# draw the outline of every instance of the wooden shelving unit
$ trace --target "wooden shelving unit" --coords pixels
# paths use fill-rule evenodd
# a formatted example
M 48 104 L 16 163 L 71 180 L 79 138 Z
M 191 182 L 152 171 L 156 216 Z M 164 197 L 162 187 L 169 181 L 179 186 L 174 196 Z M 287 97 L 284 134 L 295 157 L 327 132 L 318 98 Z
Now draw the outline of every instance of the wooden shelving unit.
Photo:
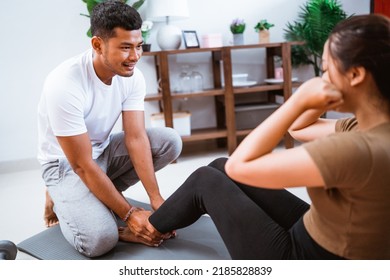
M 182 136 L 183 142 L 199 141 L 209 139 L 225 138 L 229 155 L 233 152 L 237 146 L 237 137 L 247 135 L 251 130 L 236 130 L 235 107 L 235 96 L 242 94 L 264 92 L 282 94 L 285 101 L 291 96 L 293 87 L 300 84 L 291 82 L 291 45 L 300 43 L 288 42 L 283 42 L 279 43 L 259 44 L 236 46 L 228 46 L 216 48 L 196 48 L 144 53 L 144 56 L 154 56 L 157 77 L 159 80 L 159 92 L 146 95 L 145 101 L 160 101 L 162 105 L 166 126 L 173 127 L 173 112 L 172 101 L 177 99 L 202 97 L 203 96 L 213 96 L 217 99 L 222 100 L 222 102 L 216 100 L 216 113 L 217 127 L 204 129 L 192 130 L 190 136 Z M 169 56 L 181 54 L 198 53 L 203 52 L 211 53 L 212 72 L 213 76 L 214 88 L 210 89 L 206 89 L 200 92 L 182 93 L 178 95 L 172 93 L 169 75 Z M 259 84 L 249 87 L 239 88 L 233 87 L 232 74 L 233 63 L 232 60 L 232 53 L 236 50 L 257 49 L 262 47 L 266 52 L 266 73 L 268 78 L 273 78 L 275 69 L 274 60 L 274 56 L 278 56 L 282 58 L 284 83 L 279 84 Z M 284 139 L 286 148 L 293 147 L 293 139 L 287 134 Z M 222 83 L 222 77 L 223 75 L 224 85 Z

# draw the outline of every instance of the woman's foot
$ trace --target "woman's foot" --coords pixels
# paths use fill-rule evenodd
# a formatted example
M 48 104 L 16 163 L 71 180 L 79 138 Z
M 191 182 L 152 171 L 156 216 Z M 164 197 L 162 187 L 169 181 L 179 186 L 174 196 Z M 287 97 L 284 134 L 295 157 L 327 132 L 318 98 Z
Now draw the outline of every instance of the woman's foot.
M 51 227 L 58 224 L 59 222 L 57 217 L 53 209 L 54 207 L 54 203 L 49 194 L 47 189 L 45 190 L 45 194 L 46 200 L 45 198 L 44 216 L 44 220 L 46 227 Z

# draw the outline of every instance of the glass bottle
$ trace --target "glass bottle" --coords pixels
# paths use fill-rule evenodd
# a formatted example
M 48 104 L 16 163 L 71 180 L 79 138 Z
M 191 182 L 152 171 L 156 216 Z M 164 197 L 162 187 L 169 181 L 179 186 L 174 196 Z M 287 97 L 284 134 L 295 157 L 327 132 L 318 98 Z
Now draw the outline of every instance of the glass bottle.
M 179 75 L 179 92 L 182 93 L 187 93 L 191 92 L 191 76 L 189 72 L 189 66 L 187 65 L 183 65 L 182 68 L 181 72 Z
M 196 67 L 198 66 L 192 65 L 192 70 L 190 75 L 191 79 L 191 92 L 199 92 L 203 90 L 203 77 L 201 73 L 196 70 Z

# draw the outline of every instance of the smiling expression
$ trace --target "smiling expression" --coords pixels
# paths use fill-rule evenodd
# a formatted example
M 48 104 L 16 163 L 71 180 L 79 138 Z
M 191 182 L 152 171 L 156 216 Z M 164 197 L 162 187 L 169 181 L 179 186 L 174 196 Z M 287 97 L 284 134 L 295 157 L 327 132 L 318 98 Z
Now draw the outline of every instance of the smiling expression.
M 121 28 L 115 28 L 114 30 L 116 35 L 106 40 L 99 37 L 94 37 L 92 40 L 92 44 L 95 51 L 94 62 L 94 67 L 97 75 L 105 84 L 111 84 L 112 77 L 116 75 L 124 77 L 129 77 L 133 75 L 136 64 L 142 55 L 142 35 L 140 30 L 133 30 L 129 31 Z

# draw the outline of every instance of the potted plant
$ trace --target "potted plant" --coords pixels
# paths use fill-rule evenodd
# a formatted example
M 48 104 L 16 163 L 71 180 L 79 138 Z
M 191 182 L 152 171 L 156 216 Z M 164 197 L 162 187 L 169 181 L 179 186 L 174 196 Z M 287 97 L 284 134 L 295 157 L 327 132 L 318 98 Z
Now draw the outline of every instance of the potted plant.
M 141 29 L 143 41 L 143 43 L 142 47 L 144 52 L 149 52 L 151 48 L 151 44 L 148 44 L 147 41 L 150 35 L 151 30 L 153 26 L 153 22 L 152 21 L 145 20 L 142 24 Z
M 82 0 L 87 6 L 88 14 L 85 14 L 81 13 L 80 15 L 88 17 L 90 17 L 91 14 L 94 7 L 98 4 L 103 2 L 110 1 L 108 0 Z M 131 6 L 137 10 L 144 4 L 145 0 L 139 0 L 135 2 L 134 2 Z M 92 37 L 91 31 L 89 27 L 87 34 L 88 37 Z M 130 0 L 120 0 L 121 2 L 126 3 L 130 2 Z
M 236 45 L 242 45 L 244 42 L 243 34 L 245 30 L 246 25 L 244 20 L 239 18 L 237 18 L 233 20 L 230 25 L 230 29 L 233 34 L 233 44 Z
M 270 35 L 269 34 L 269 30 L 270 28 L 275 26 L 274 24 L 270 23 L 265 19 L 261 19 L 254 27 L 255 31 L 259 33 L 259 43 L 268 43 Z
M 336 0 L 310 0 L 302 6 L 297 20 L 292 23 L 287 23 L 284 36 L 287 41 L 301 41 L 306 44 L 300 45 L 295 45 L 291 47 L 292 65 L 295 67 L 302 65 L 313 65 L 315 76 L 319 76 L 321 72 L 320 66 L 322 57 L 323 47 L 331 31 L 338 22 L 347 18 L 346 14 L 343 10 L 341 4 Z

